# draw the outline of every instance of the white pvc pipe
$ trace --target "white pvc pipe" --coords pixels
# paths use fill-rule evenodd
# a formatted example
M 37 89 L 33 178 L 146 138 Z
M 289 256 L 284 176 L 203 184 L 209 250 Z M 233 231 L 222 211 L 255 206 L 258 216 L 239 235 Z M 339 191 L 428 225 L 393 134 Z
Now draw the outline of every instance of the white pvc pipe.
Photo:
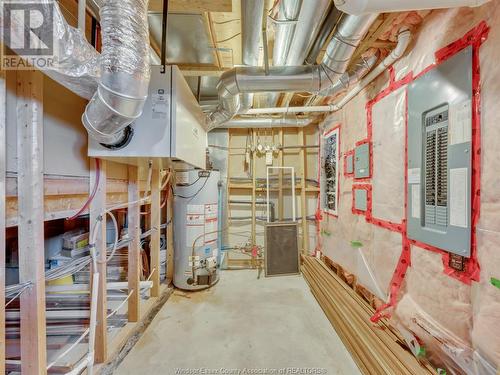
M 249 110 L 247 114 L 264 114 L 287 113 L 298 113 L 321 112 L 334 112 L 341 109 L 361 91 L 369 84 L 388 68 L 401 58 L 406 50 L 411 40 L 411 32 L 405 28 L 400 31 L 398 38 L 398 43 L 392 52 L 376 67 L 355 85 L 338 103 L 320 106 L 285 107 L 267 108 L 257 108 Z
M 491 0 L 335 0 L 334 2 L 336 7 L 343 12 L 353 15 L 359 15 L 369 13 L 375 13 L 398 12 L 415 10 L 434 9 L 465 7 L 475 7 L 480 6 L 490 1 Z

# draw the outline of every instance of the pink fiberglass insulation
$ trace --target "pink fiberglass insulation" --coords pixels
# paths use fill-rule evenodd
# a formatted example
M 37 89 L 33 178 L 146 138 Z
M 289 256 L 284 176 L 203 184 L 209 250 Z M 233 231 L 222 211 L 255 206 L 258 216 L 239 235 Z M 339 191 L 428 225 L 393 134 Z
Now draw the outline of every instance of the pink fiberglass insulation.
M 479 48 L 480 74 L 480 160 L 480 214 L 476 229 L 476 257 L 480 267 L 479 277 L 472 277 L 465 282 L 446 273 L 442 253 L 411 245 L 411 262 L 396 300 L 395 309 L 389 309 L 395 321 L 418 336 L 425 344 L 428 357 L 437 365 L 447 369 L 451 374 L 495 374 L 500 365 L 500 290 L 491 283 L 492 278 L 500 279 L 500 153 L 498 145 L 500 138 L 500 41 L 500 2 L 493 1 L 479 8 L 465 8 L 434 11 L 429 14 L 409 14 L 409 23 L 416 24 L 419 17 L 425 16 L 406 55 L 394 65 L 393 73 L 386 72 L 359 94 L 341 111 L 328 116 L 322 125 L 322 131 L 341 123 L 340 168 L 344 168 L 344 154 L 352 152 L 358 142 L 367 139 L 371 131 L 373 174 L 370 179 L 357 182 L 352 176 L 340 174 L 339 217 L 323 215 L 322 227 L 323 253 L 356 275 L 359 282 L 385 301 L 389 301 L 390 284 L 404 244 L 404 224 L 404 150 L 406 118 L 405 104 L 406 77 L 413 78 L 436 63 L 436 52 L 461 38 L 484 21 L 490 28 L 488 37 Z M 372 201 L 370 213 L 366 215 L 352 214 L 353 186 L 359 183 L 371 185 Z M 389 90 L 398 81 L 403 83 L 399 89 Z M 392 39 L 389 31 L 385 38 Z M 354 240 L 359 246 L 352 246 Z

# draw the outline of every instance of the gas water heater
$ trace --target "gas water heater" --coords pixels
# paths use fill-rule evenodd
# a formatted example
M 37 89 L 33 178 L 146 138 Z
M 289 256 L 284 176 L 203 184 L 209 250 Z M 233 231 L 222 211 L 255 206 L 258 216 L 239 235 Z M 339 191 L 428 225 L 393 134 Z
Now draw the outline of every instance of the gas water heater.
M 218 281 L 218 270 L 217 266 L 218 252 L 219 221 L 218 212 L 218 188 L 220 177 L 220 172 L 211 170 L 190 170 L 176 173 L 176 183 L 174 199 L 174 276 L 173 283 L 178 288 L 188 290 L 197 290 L 210 287 Z

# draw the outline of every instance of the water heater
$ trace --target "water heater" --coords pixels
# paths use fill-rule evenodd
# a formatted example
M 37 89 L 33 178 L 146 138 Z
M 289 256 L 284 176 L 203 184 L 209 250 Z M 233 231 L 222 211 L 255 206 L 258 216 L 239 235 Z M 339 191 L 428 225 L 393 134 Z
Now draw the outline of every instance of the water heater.
M 218 201 L 218 192 L 220 177 L 219 171 L 193 170 L 176 172 L 176 185 L 174 193 L 174 276 L 173 283 L 178 288 L 188 290 L 196 290 L 208 288 L 217 282 L 219 277 L 217 267 L 218 251 L 218 226 L 219 222 Z

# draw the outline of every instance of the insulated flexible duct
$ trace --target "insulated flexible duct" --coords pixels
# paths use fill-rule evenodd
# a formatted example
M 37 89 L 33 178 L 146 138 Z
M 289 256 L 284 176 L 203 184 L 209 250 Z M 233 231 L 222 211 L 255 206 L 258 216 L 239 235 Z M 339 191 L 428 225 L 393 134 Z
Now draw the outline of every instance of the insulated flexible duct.
M 101 77 L 98 88 L 88 105 L 82 117 L 82 121 L 90 135 L 100 142 L 107 145 L 116 145 L 127 141 L 127 136 L 131 134 L 127 129 L 130 124 L 142 114 L 143 107 L 147 97 L 150 77 L 149 54 L 149 35 L 147 14 L 148 6 L 148 0 L 106 0 L 100 10 L 103 45 L 100 63 Z
M 37 64 L 30 60 L 30 53 L 16 47 L 16 41 L 23 40 L 27 33 L 32 33 L 29 23 L 25 22 L 24 12 L 11 12 L 9 16 L 5 14 L 0 19 L 0 28 L 5 31 L 8 27 L 10 31 L 9 37 L 4 34 L 5 39 L 3 42 L 21 57 L 48 76 L 81 97 L 90 99 L 97 89 L 97 85 L 99 78 L 99 54 L 86 40 L 81 32 L 76 28 L 69 26 L 61 12 L 58 3 L 45 0 L 38 0 L 36 10 L 41 19 L 46 20 L 52 19 L 52 22 L 44 22 L 37 30 L 37 37 L 43 41 L 53 41 L 53 49 L 50 63 L 43 64 Z
M 272 67 L 267 75 L 263 68 L 251 67 L 241 67 L 235 68 L 223 74 L 217 87 L 220 101 L 217 109 L 207 116 L 207 129 L 210 130 L 219 126 L 233 117 L 240 110 L 240 94 L 262 92 L 291 92 L 304 91 L 315 93 L 328 89 L 337 82 L 339 78 L 345 73 L 354 52 L 372 24 L 379 15 L 371 14 L 360 16 L 347 16 L 342 19 L 329 44 L 321 65 L 306 66 Z
M 46 0 L 38 0 L 36 9 L 42 19 L 52 19 L 54 22 L 44 22 L 37 30 L 37 35 L 42 41 L 54 40 L 52 63 L 43 66 L 35 65 L 42 72 L 76 94 L 86 99 L 91 99 L 82 118 L 83 123 L 90 135 L 102 143 L 112 145 L 125 141 L 125 135 L 132 132 L 124 130 L 141 114 L 148 92 L 150 71 L 149 66 L 149 36 L 147 14 L 148 0 L 103 0 L 100 11 L 103 45 L 103 52 L 101 56 L 87 41 L 81 31 L 69 25 L 62 14 L 57 2 Z M 9 17 L 0 17 L 0 26 L 3 30 L 8 27 L 11 32 L 10 38 L 6 38 L 5 43 L 23 58 L 30 62 L 30 56 L 23 56 L 23 50 L 15 49 L 15 42 L 24 39 L 24 35 L 31 32 L 30 25 L 24 21 L 24 12 L 12 12 Z

